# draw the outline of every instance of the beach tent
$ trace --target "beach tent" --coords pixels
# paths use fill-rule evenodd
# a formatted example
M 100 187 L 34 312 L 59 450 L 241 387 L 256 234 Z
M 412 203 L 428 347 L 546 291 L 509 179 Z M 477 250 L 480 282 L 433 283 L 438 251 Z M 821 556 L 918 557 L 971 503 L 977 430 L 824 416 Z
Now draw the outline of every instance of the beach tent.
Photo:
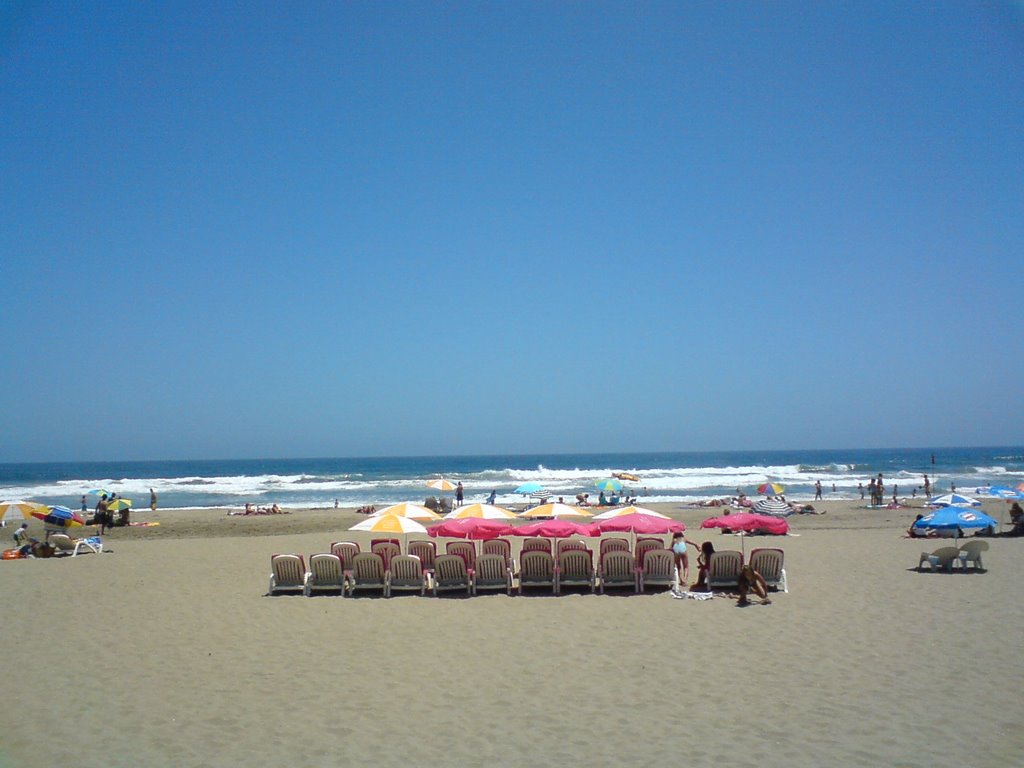
M 773 535 L 785 535 L 788 531 L 788 522 L 784 519 L 778 517 L 748 513 L 737 513 L 705 519 L 701 524 L 701 529 L 714 528 L 722 528 L 734 531 L 741 531 L 753 533 L 763 533 Z

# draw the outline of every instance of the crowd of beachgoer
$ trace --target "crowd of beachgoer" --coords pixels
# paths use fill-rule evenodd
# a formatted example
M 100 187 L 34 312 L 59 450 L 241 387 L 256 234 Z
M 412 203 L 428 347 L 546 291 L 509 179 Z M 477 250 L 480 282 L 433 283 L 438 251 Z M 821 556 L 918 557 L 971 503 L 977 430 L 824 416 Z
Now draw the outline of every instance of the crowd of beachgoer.
M 229 510 L 227 514 L 231 516 L 275 515 L 280 514 L 290 514 L 289 510 L 283 509 L 276 503 L 269 507 L 258 506 L 251 503 L 247 503 L 244 510 Z

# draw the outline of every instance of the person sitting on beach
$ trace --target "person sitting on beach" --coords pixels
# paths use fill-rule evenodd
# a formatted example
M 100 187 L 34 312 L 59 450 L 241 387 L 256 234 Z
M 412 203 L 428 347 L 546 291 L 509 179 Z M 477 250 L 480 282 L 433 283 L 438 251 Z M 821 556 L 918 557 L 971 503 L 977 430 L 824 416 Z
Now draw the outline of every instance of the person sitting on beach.
M 1013 527 L 1009 534 L 1012 536 L 1019 536 L 1024 535 L 1024 510 L 1018 502 L 1014 502 L 1009 510 L 1010 518 Z
M 598 506 L 603 506 L 607 505 L 606 499 L 604 493 L 604 491 L 600 491 L 598 502 Z
M 496 498 L 496 490 L 492 490 L 489 495 L 486 502 L 489 505 L 494 505 Z M 577 495 L 577 499 L 579 498 Z
M 671 547 L 673 554 L 678 577 L 679 585 L 685 587 L 688 585 L 689 569 L 687 550 L 687 542 L 682 532 L 678 532 L 674 534 Z
M 281 514 L 281 510 L 278 504 L 274 503 L 270 511 L 273 514 Z
M 581 493 L 576 495 L 577 506 L 590 506 L 588 493 Z
M 246 503 L 245 508 L 245 515 L 251 515 L 256 514 L 256 510 L 254 508 L 252 503 Z
M 693 591 L 707 591 L 707 581 L 710 559 L 715 550 L 712 541 L 704 541 L 699 548 L 700 553 L 697 560 L 698 572 L 697 581 L 693 587 Z
M 738 589 L 739 593 L 738 606 L 745 606 L 749 604 L 747 597 L 748 592 L 752 591 L 760 597 L 762 606 L 772 603 L 767 593 L 767 585 L 762 575 L 755 570 L 748 564 L 745 564 L 742 568 L 738 578 Z

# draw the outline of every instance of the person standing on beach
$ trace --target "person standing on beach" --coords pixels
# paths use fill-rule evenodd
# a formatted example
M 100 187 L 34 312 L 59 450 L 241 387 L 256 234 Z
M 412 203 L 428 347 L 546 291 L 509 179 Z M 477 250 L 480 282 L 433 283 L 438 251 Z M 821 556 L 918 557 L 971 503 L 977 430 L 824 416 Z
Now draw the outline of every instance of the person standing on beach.
M 157 496 L 153 488 L 150 488 L 150 505 L 151 511 L 156 511 L 157 507 Z
M 108 498 L 106 494 L 102 494 L 100 499 L 97 504 L 95 510 L 94 522 L 100 526 L 100 533 L 101 535 L 105 533 L 108 520 Z
M 865 497 L 865 490 L 862 482 L 858 482 L 858 489 L 860 494 L 860 498 L 862 501 Z
M 463 485 L 461 481 L 458 481 L 456 488 L 456 506 L 460 508 L 463 504 L 464 496 L 464 490 Z
M 928 474 L 924 474 L 924 493 L 926 497 L 931 497 L 931 486 Z
M 822 485 L 820 480 L 817 480 L 815 484 L 815 493 L 814 500 L 822 500 Z

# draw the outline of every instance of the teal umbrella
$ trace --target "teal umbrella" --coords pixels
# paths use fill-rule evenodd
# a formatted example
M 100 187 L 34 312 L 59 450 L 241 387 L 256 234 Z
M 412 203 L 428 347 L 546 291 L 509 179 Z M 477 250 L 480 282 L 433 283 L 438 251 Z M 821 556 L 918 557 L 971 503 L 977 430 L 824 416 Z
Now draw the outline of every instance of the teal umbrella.
M 607 478 L 598 481 L 595 483 L 595 487 L 602 491 L 610 491 L 617 492 L 622 490 L 622 484 L 619 480 L 612 478 Z

